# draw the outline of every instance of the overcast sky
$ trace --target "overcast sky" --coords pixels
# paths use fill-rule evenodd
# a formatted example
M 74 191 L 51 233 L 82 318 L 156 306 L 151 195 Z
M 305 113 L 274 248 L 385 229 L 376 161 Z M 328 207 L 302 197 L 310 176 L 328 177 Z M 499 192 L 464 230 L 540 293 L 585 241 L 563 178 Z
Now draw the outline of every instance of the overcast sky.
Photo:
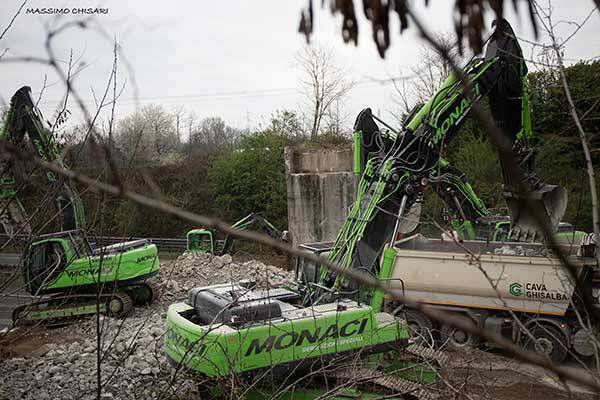
M 109 9 L 108 14 L 95 17 L 95 21 L 109 35 L 108 39 L 93 30 L 70 29 L 56 38 L 54 46 L 57 59 L 68 60 L 70 51 L 86 66 L 76 77 L 75 85 L 83 97 L 93 106 L 92 87 L 98 96 L 103 92 L 112 66 L 112 36 L 118 41 L 131 69 L 127 70 L 121 60 L 118 81 L 126 86 L 116 110 L 118 117 L 135 111 L 133 80 L 137 84 L 140 106 L 151 103 L 160 104 L 170 109 L 181 106 L 199 117 L 220 116 L 230 125 L 240 128 L 253 128 L 266 121 L 274 111 L 284 109 L 296 110 L 303 105 L 298 72 L 294 64 L 294 56 L 306 42 L 297 31 L 300 10 L 307 0 L 185 1 L 110 0 L 105 2 L 30 0 L 0 43 L 0 49 L 9 48 L 5 56 L 45 55 L 44 42 L 47 27 L 79 19 L 72 14 L 60 16 L 26 14 L 26 8 L 57 7 L 101 7 Z M 349 71 L 350 77 L 358 83 L 351 93 L 343 110 L 351 115 L 349 123 L 362 108 L 370 107 L 384 115 L 395 108 L 392 101 L 393 85 L 374 83 L 371 78 L 382 79 L 410 74 L 409 68 L 416 63 L 421 42 L 412 28 L 399 37 L 397 18 L 393 18 L 392 44 L 384 61 L 380 58 L 372 41 L 370 28 L 363 17 L 360 2 L 356 1 L 361 27 L 358 47 L 343 44 L 340 33 L 341 16 L 333 17 L 327 9 L 318 8 L 312 45 L 329 45 L 334 48 L 337 65 Z M 65 91 L 54 72 L 44 65 L 1 63 L 0 100 L 7 102 L 16 89 L 24 85 L 31 86 L 35 96 L 41 88 L 46 74 L 48 84 L 39 107 L 47 118 L 51 117 Z M 600 13 L 596 12 L 585 26 L 567 43 L 565 56 L 569 63 L 600 56 Z M 429 29 L 439 32 L 452 32 L 452 1 L 432 1 L 426 9 L 420 0 L 412 2 Z M 593 8 L 592 0 L 555 0 L 555 20 L 583 21 Z M 514 14 L 510 2 L 506 15 L 519 37 L 534 42 L 549 43 L 544 34 L 535 39 L 526 13 Z M 0 0 L 0 30 L 7 26 L 22 0 Z M 566 38 L 575 27 L 563 22 L 557 26 L 559 36 Z M 523 43 L 525 54 L 530 54 L 531 45 Z M 79 114 L 75 112 L 71 122 L 78 122 Z M 71 103 L 68 108 L 75 110 L 76 106 Z

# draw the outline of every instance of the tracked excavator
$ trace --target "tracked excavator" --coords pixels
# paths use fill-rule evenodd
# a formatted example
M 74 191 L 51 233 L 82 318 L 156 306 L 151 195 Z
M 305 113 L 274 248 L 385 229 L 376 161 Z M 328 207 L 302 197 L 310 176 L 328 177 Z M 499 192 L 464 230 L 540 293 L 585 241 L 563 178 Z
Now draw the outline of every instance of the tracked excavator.
M 0 140 L 15 145 L 22 145 L 26 137 L 38 157 L 46 161 L 53 162 L 64 168 L 65 165 L 60 154 L 60 150 L 51 130 L 47 128 L 42 115 L 32 99 L 30 87 L 26 86 L 19 89 L 11 98 L 10 107 L 5 117 L 4 127 L 0 133 Z M 16 233 L 31 234 L 30 215 L 25 210 L 19 197 L 19 189 L 12 170 L 12 163 L 8 160 L 2 160 L 2 177 L 0 181 L 0 205 L 3 211 L 0 217 L 0 221 L 6 233 L 11 236 Z M 64 231 L 81 228 L 85 223 L 85 217 L 82 203 L 78 195 L 69 185 L 67 181 L 59 179 L 52 171 L 46 171 L 45 175 L 56 207 L 60 228 Z
M 263 376 L 276 377 L 293 385 L 293 390 L 306 389 L 299 398 L 316 398 L 325 394 L 311 391 L 310 381 L 316 377 L 326 387 L 361 389 L 361 384 L 367 381 L 386 396 L 401 398 L 420 395 L 409 390 L 395 368 L 401 360 L 413 363 L 413 368 L 403 368 L 422 380 L 433 371 L 415 367 L 417 353 L 410 343 L 406 320 L 402 318 L 402 306 L 389 301 L 380 290 L 364 287 L 323 266 L 305 260 L 297 264 L 296 284 L 264 290 L 255 289 L 251 283 L 232 283 L 192 289 L 186 301 L 170 305 L 166 315 L 165 353 L 173 365 L 188 369 L 207 379 L 231 381 L 233 376 L 255 385 Z M 500 19 L 496 24 L 484 57 L 471 60 L 463 70 L 475 92 L 474 98 L 466 96 L 456 76 L 451 76 L 428 102 L 410 116 L 399 131 L 375 117 L 367 108 L 358 117 L 355 126 L 357 145 L 364 150 L 357 155 L 355 167 L 360 174 L 355 200 L 333 244 L 318 243 L 304 248 L 328 258 L 343 268 L 355 270 L 376 278 L 385 285 L 403 288 L 402 261 L 395 248 L 399 232 L 410 232 L 417 225 L 418 208 L 427 187 L 433 186 L 464 224 L 476 223 L 489 215 L 463 175 L 440 157 L 442 146 L 452 140 L 474 103 L 486 96 L 499 129 L 509 137 L 521 159 L 521 165 L 527 182 L 533 189 L 533 198 L 544 212 L 549 224 L 555 226 L 564 212 L 566 193 L 561 188 L 541 182 L 529 167 L 531 162 L 529 110 L 524 85 L 525 67 L 520 48 L 509 24 Z M 542 236 L 530 217 L 518 207 L 521 186 L 505 178 L 504 193 L 511 209 L 510 234 L 516 239 L 529 241 Z M 376 120 L 385 126 L 381 129 Z
M 85 231 L 85 217 L 82 203 L 75 189 L 70 186 L 70 182 L 57 176 L 52 171 L 44 171 L 49 185 L 48 198 L 55 200 L 60 232 L 30 236 L 21 260 L 22 276 L 25 289 L 35 297 L 35 302 L 18 307 L 13 312 L 13 322 L 17 324 L 41 322 L 48 323 L 62 323 L 74 317 L 98 312 L 119 317 L 127 315 L 134 304 L 145 304 L 151 302 L 156 295 L 156 288 L 145 280 L 158 272 L 159 264 L 156 246 L 145 240 L 130 241 L 109 246 L 96 248 L 88 240 Z M 26 86 L 18 90 L 12 97 L 3 128 L 0 134 L 0 139 L 15 146 L 30 145 L 38 157 L 66 168 L 51 129 L 48 129 L 39 110 L 32 99 L 30 87 Z M 19 198 L 22 186 L 18 186 L 11 159 L 4 159 L 2 163 L 2 178 L 0 182 L 0 204 L 2 211 L 0 219 L 7 235 L 11 236 L 19 233 L 31 235 L 30 217 Z
M 430 99 L 423 105 L 417 106 L 407 118 L 401 130 L 395 130 L 375 116 L 367 108 L 358 116 L 355 126 L 355 149 L 362 150 L 356 153 L 354 171 L 359 174 L 365 169 L 365 161 L 372 158 L 379 160 L 391 151 L 396 151 L 396 156 L 403 164 L 403 172 L 411 173 L 409 179 L 420 179 L 425 187 L 431 186 L 450 212 L 452 224 L 460 239 L 472 239 L 485 236 L 489 239 L 532 242 L 544 239 L 538 226 L 543 225 L 556 229 L 565 211 L 567 203 L 567 193 L 562 187 L 543 183 L 534 171 L 534 153 L 530 111 L 526 82 L 527 67 L 519 44 L 508 22 L 501 20 L 489 40 L 484 58 L 473 58 L 462 71 L 474 91 L 473 97 L 466 97 L 457 75 L 451 74 Z M 503 183 L 503 194 L 509 210 L 509 218 L 493 215 L 474 191 L 466 175 L 443 158 L 442 151 L 455 137 L 466 120 L 473 106 L 484 98 L 488 100 L 489 108 L 498 129 L 512 145 L 519 161 L 519 167 L 525 180 L 524 184 L 532 189 L 527 195 L 532 207 L 524 207 L 522 201 L 525 194 L 519 192 L 521 185 L 512 181 L 505 161 L 500 155 Z M 418 208 L 421 189 L 407 198 L 407 208 Z M 531 208 L 539 210 L 538 219 L 534 216 Z M 384 125 L 381 131 L 374 120 Z
M 224 254 L 233 253 L 235 241 L 232 236 L 228 235 L 222 240 L 217 240 L 217 232 L 214 230 L 201 228 L 188 231 L 187 236 L 187 251 L 202 253 L 207 253 L 220 256 Z M 259 213 L 252 213 L 232 224 L 231 228 L 239 230 L 245 230 L 254 227 L 266 232 L 270 237 L 287 241 L 288 235 L 287 231 L 281 231 Z

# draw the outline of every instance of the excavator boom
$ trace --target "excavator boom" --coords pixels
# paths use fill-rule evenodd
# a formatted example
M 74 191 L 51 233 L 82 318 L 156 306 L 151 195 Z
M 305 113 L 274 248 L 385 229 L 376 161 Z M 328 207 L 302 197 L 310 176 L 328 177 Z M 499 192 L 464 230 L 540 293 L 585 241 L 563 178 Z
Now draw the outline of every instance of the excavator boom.
M 4 126 L 0 134 L 0 139 L 15 145 L 21 144 L 27 136 L 31 145 L 37 156 L 46 161 L 53 162 L 65 167 L 59 148 L 54 138 L 52 130 L 48 129 L 39 110 L 36 106 L 31 96 L 31 87 L 25 86 L 17 91 L 11 99 L 10 106 L 6 116 Z M 12 234 L 19 232 L 30 233 L 29 218 L 18 196 L 20 188 L 11 170 L 11 163 L 5 160 L 2 164 L 2 179 L 0 183 L 0 200 L 3 212 L 0 219 L 7 234 Z M 45 176 L 53 192 L 53 196 L 60 222 L 60 230 L 64 231 L 83 228 L 85 224 L 85 218 L 82 203 L 76 191 L 69 186 L 69 182 L 59 178 L 52 171 L 46 171 Z
M 525 80 L 526 68 L 519 45 L 508 22 L 501 20 L 496 22 L 485 58 L 474 58 L 464 68 L 463 73 L 472 88 L 472 95 L 468 96 L 458 76 L 451 74 L 432 97 L 408 118 L 401 130 L 397 131 L 372 114 L 370 109 L 363 110 L 357 118 L 354 129 L 356 142 L 362 150 L 355 158 L 355 171 L 362 172 L 355 200 L 329 254 L 329 258 L 345 268 L 358 269 L 375 276 L 380 274 L 378 262 L 386 244 L 393 244 L 398 234 L 407 226 L 415 227 L 411 210 L 418 208 L 427 187 L 431 185 L 457 219 L 468 222 L 491 217 L 490 213 L 474 191 L 465 175 L 441 157 L 443 149 L 458 133 L 474 104 L 487 96 L 496 125 L 510 140 L 522 161 L 520 165 L 527 185 L 534 190 L 528 194 L 529 199 L 540 204 L 535 208 L 542 213 L 542 224 L 556 227 L 565 210 L 566 193 L 562 188 L 542 183 L 532 170 L 532 151 L 528 143 L 532 136 Z M 510 239 L 528 241 L 542 238 L 538 222 L 521 204 L 524 194 L 519 192 L 520 185 L 510 181 L 508 172 L 503 167 L 504 193 L 510 209 L 512 227 Z M 340 293 L 355 293 L 361 301 L 369 301 L 370 295 L 335 273 L 325 270 L 321 274 L 321 288 L 309 294 L 310 302 L 329 301 Z M 376 121 L 385 127 L 380 129 Z

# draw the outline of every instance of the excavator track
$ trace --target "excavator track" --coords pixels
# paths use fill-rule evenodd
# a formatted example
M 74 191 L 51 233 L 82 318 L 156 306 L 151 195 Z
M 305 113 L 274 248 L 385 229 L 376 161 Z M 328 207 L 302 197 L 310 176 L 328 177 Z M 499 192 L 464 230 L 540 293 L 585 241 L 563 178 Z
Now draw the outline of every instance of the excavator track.
M 134 306 L 141 306 L 151 304 L 155 299 L 159 297 L 159 287 L 154 283 L 146 281 L 146 282 L 131 285 L 123 287 L 123 290 L 132 298 Z
M 432 362 L 436 364 L 444 365 L 448 362 L 449 358 L 445 353 L 438 348 L 428 347 L 422 346 L 417 344 L 413 344 L 404 349 L 407 353 L 420 358 L 427 362 Z
M 12 313 L 13 325 L 23 325 L 35 323 L 41 323 L 47 326 L 58 325 L 62 325 L 81 316 L 93 314 L 97 312 L 119 318 L 128 315 L 133 307 L 133 302 L 131 298 L 127 293 L 121 292 L 101 294 L 97 296 L 93 294 L 61 295 L 54 296 L 48 299 L 20 306 L 14 309 Z
M 362 386 L 366 386 L 369 391 L 384 392 L 391 396 L 397 396 L 401 397 L 423 399 L 427 400 L 436 398 L 435 394 L 430 390 L 428 390 L 429 383 L 420 383 L 403 378 L 392 372 L 386 372 L 371 368 L 356 365 L 349 367 L 333 371 L 327 373 L 328 378 L 334 378 L 340 382 L 353 382 L 354 385 Z
M 393 361 L 401 363 L 395 367 L 387 370 L 374 367 L 369 367 L 368 364 L 342 363 L 336 367 L 327 369 L 324 374 L 327 380 L 334 379 L 341 388 L 349 385 L 363 393 L 380 393 L 387 398 L 419 399 L 432 400 L 438 398 L 437 393 L 432 390 L 435 383 L 437 374 L 436 370 L 448 357 L 438 350 L 412 344 L 392 356 Z

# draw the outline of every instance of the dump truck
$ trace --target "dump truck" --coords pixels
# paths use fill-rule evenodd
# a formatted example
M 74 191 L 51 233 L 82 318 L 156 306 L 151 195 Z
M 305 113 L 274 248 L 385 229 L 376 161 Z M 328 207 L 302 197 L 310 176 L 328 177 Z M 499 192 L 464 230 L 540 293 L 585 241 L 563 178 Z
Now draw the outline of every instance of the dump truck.
M 469 318 L 475 324 L 540 353 L 547 355 L 556 362 L 564 361 L 571 352 L 580 356 L 591 356 L 595 352 L 588 328 L 582 324 L 588 314 L 582 302 L 582 292 L 587 290 L 587 298 L 593 300 L 592 308 L 599 309 L 600 271 L 594 256 L 594 244 L 559 246 L 574 270 L 573 276 L 542 243 L 470 241 L 458 241 L 426 238 L 419 233 L 395 242 L 390 251 L 394 253 L 380 267 L 391 271 L 388 282 L 390 287 L 403 290 L 406 296 L 430 306 Z M 403 310 L 402 314 L 406 319 L 413 338 L 419 343 L 442 344 L 453 351 L 481 345 L 480 339 L 471 334 L 432 320 L 417 310 Z M 312 263 L 299 259 L 295 269 L 308 280 L 316 280 L 321 271 Z M 301 245 L 305 249 L 326 257 L 331 250 L 334 242 L 320 242 Z M 387 306 L 391 310 L 400 305 L 392 302 Z

